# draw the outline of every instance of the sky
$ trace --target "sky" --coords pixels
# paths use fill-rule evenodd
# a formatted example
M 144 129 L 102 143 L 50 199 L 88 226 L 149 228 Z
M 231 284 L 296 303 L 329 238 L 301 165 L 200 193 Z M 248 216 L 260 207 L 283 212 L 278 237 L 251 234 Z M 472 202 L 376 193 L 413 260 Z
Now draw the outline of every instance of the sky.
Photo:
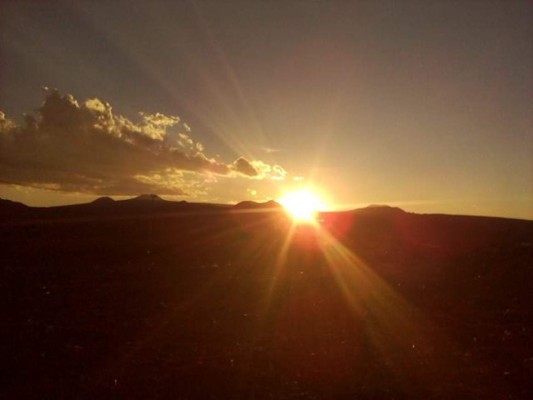
M 0 197 L 39 206 L 85 202 L 104 195 L 122 198 L 152 192 L 169 199 L 223 203 L 245 200 L 266 201 L 299 187 L 312 187 L 331 209 L 348 209 L 374 204 L 389 204 L 412 212 L 481 215 L 533 219 L 533 3 L 525 1 L 441 1 L 228 1 L 67 1 L 3 1 L 0 10 Z

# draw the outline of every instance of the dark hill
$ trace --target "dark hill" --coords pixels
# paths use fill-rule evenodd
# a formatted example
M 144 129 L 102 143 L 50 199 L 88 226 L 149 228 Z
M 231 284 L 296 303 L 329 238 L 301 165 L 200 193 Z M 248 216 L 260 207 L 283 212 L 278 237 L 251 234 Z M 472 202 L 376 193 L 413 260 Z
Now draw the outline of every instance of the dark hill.
M 108 197 L 101 197 L 94 200 L 94 201 L 89 204 L 92 204 L 98 206 L 104 206 L 112 204 L 115 202 L 112 198 Z
M 27 211 L 30 207 L 29 207 L 22 203 L 9 200 L 0 198 L 0 212 L 8 214 L 8 213 L 12 212 L 14 213 Z
M 215 212 L 229 208 L 231 206 L 203 203 L 191 203 L 184 201 L 167 201 L 156 195 L 147 194 L 129 199 L 116 201 L 109 197 L 102 197 L 95 200 L 90 203 L 48 207 L 30 207 L 4 199 L 0 203 L 0 212 L 4 222 L 15 221 L 22 221 L 29 222 L 34 221 L 61 220 L 65 221 L 91 218 L 111 218 L 150 217 L 184 213 L 205 213 Z
M 386 205 L 379 205 L 373 204 L 358 210 L 360 213 L 373 214 L 394 214 L 405 213 L 405 211 L 398 207 L 394 207 Z
M 531 307 L 533 252 L 533 222 L 498 218 L 411 214 L 398 209 L 378 207 L 339 213 L 322 213 L 320 228 L 295 229 L 287 222 L 284 213 L 238 212 L 234 210 L 255 210 L 256 204 L 245 203 L 234 207 L 167 201 L 130 200 L 109 202 L 109 207 L 85 205 L 45 208 L 26 207 L 0 201 L 0 209 L 27 210 L 33 216 L 0 223 L 0 283 L 3 309 L 0 334 L 1 398 L 40 398 L 263 399 L 525 399 L 533 398 L 532 386 L 533 311 Z
M 29 216 L 31 213 L 31 208 L 27 206 L 22 203 L 0 198 L 0 221 L 5 221 L 25 216 Z
M 260 209 L 273 210 L 281 210 L 282 206 L 274 200 L 271 200 L 263 203 L 251 201 L 243 201 L 238 203 L 232 207 L 235 210 L 256 210 Z
M 124 200 L 122 201 L 125 202 L 139 202 L 137 203 L 151 202 L 160 203 L 165 202 L 167 201 L 163 199 L 157 195 L 153 194 L 142 194 L 138 196 L 130 199 Z
M 2 209 L 10 209 L 8 208 L 15 209 L 25 209 L 29 206 L 27 206 L 22 203 L 0 198 L 0 207 L 2 207 Z

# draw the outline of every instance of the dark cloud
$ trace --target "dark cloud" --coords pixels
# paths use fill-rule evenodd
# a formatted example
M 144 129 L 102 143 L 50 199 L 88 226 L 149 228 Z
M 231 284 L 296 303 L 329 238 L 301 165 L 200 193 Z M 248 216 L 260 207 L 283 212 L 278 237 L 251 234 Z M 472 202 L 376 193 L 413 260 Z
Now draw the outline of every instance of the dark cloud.
M 20 125 L 8 119 L 0 111 L 0 182 L 61 190 L 100 194 L 134 194 L 142 192 L 156 192 L 164 194 L 184 194 L 201 190 L 199 184 L 205 175 L 242 176 L 260 179 L 284 177 L 285 172 L 281 167 L 269 165 L 257 160 L 249 161 L 241 157 L 232 163 L 227 164 L 208 157 L 202 144 L 193 140 L 190 135 L 190 128 L 176 116 L 140 113 L 140 122 L 134 122 L 123 116 L 114 114 L 111 105 L 98 99 L 90 99 L 81 104 L 71 95 L 64 95 L 55 90 L 45 89 L 45 98 L 36 115 L 26 115 L 24 123 Z
M 241 157 L 234 162 L 232 166 L 234 171 L 235 171 L 244 175 L 254 177 L 258 175 L 258 171 L 253 167 L 249 161 L 244 158 Z

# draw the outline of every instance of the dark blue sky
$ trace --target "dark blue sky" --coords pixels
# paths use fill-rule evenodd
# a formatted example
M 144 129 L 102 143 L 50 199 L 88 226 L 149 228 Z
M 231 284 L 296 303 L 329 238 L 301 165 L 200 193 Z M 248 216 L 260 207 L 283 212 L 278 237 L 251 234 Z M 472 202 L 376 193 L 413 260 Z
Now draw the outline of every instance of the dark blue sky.
M 0 110 L 19 123 L 23 112 L 35 112 L 43 100 L 41 85 L 73 95 L 80 103 L 94 97 L 110 103 L 114 113 L 135 120 L 139 111 L 180 116 L 192 129 L 189 136 L 205 145 L 205 155 L 227 164 L 240 157 L 282 167 L 286 172 L 285 179 L 251 179 L 239 176 L 206 177 L 194 169 L 192 179 L 204 189 L 189 194 L 200 200 L 233 201 L 250 197 L 253 191 L 258 199 L 275 197 L 294 186 L 308 184 L 321 190 L 330 204 L 342 206 L 380 202 L 394 204 L 416 211 L 518 216 L 533 219 L 533 44 L 533 7 L 531 2 L 349 2 L 303 1 L 153 2 L 3 2 L 0 22 L 1 40 Z M 2 197 L 17 197 L 31 203 L 62 202 L 60 194 L 34 189 L 40 184 L 3 177 L 2 181 L 20 186 L 0 186 Z M 69 190 L 93 194 L 90 190 L 73 187 Z

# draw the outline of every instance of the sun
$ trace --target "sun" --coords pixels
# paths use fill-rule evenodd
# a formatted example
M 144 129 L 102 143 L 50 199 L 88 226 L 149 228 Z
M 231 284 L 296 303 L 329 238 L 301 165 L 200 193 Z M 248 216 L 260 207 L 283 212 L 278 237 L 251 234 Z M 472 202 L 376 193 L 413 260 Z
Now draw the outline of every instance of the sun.
M 324 203 L 316 193 L 309 189 L 300 189 L 285 193 L 281 198 L 277 199 L 280 204 L 284 207 L 287 212 L 293 219 L 296 223 L 315 223 L 318 211 L 324 208 Z

